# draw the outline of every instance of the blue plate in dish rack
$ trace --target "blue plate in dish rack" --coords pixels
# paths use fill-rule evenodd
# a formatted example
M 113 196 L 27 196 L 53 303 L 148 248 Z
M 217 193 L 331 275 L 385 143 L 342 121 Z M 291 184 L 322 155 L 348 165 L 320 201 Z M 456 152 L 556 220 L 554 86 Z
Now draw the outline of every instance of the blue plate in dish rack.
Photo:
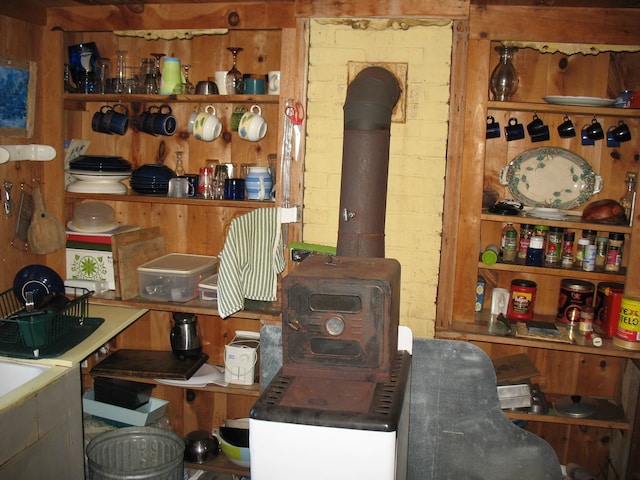
M 595 173 L 586 160 L 571 151 L 557 147 L 543 147 L 528 150 L 515 157 L 510 163 L 500 171 L 500 183 L 507 186 L 514 199 L 529 207 L 539 207 L 566 210 L 580 206 L 589 200 L 591 196 L 600 192 L 603 186 L 603 180 L 601 176 Z
M 47 295 L 53 293 L 65 293 L 64 282 L 58 274 L 52 269 L 44 265 L 36 264 L 32 264 L 23 268 L 15 275 L 13 285 L 13 292 L 20 301 L 26 302 L 25 293 L 29 291 L 33 293 L 33 298 L 35 305 Z

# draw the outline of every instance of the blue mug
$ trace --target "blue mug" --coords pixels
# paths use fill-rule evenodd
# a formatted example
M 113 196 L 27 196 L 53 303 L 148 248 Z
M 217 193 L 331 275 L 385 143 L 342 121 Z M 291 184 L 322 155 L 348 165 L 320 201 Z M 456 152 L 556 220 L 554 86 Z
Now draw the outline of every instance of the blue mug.
M 251 76 L 244 78 L 244 94 L 258 94 L 258 95 L 266 93 L 266 82 L 265 78 L 261 78 Z
M 487 116 L 486 137 L 487 139 L 500 137 L 500 123 L 496 122 L 493 116 Z
M 505 134 L 507 141 L 512 141 L 516 140 L 523 139 L 525 135 L 524 130 L 524 126 L 518 122 L 516 118 L 513 117 L 509 119 L 508 125 L 504 127 L 505 131 Z

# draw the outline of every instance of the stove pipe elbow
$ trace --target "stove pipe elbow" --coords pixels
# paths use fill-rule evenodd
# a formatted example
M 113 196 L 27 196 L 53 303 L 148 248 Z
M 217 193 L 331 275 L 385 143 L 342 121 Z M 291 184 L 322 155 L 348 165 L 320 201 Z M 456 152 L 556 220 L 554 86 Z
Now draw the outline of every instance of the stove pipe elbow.
M 344 136 L 340 204 L 340 216 L 337 247 L 337 255 L 353 257 L 385 257 L 384 239 L 390 138 L 391 114 L 401 94 L 400 86 L 395 76 L 386 69 L 379 67 L 368 67 L 359 73 L 349 86 L 344 107 Z

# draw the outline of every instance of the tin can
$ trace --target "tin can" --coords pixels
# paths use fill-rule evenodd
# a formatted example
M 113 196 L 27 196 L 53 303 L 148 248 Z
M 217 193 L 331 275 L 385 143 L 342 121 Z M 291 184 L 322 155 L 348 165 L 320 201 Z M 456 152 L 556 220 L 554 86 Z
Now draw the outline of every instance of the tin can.
M 617 330 L 613 339 L 614 344 L 623 348 L 635 350 L 640 350 L 640 298 L 636 297 L 628 297 L 624 296 L 621 301 L 619 318 Z
M 584 271 L 595 271 L 596 254 L 596 246 L 591 244 L 590 245 L 586 245 L 582 267 Z
M 581 315 L 582 308 L 585 306 L 592 306 L 595 288 L 594 284 L 587 281 L 576 279 L 561 279 L 560 292 L 558 302 L 558 309 L 557 318 L 560 322 L 571 325 L 578 325 Z
M 529 320 L 533 318 L 535 298 L 537 289 L 537 284 L 533 281 L 521 279 L 514 279 L 511 283 L 509 302 L 507 312 L 507 318 L 514 320 Z
M 600 282 L 598 284 L 594 304 L 594 325 L 600 327 L 603 325 L 606 312 L 606 298 L 611 289 L 624 291 L 624 284 L 616 282 Z

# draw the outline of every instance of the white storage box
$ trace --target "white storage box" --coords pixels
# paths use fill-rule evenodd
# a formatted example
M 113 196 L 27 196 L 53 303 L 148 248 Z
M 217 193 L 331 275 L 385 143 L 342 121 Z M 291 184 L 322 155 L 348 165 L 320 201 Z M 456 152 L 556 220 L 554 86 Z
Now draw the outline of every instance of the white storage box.
M 205 301 L 217 301 L 217 286 L 218 274 L 215 274 L 201 281 L 198 286 L 199 291 L 200 295 L 200 300 Z
M 163 416 L 169 402 L 158 398 L 150 397 L 149 402 L 134 410 L 96 401 L 94 390 L 90 389 L 84 393 L 82 401 L 84 412 L 97 417 L 113 421 L 128 425 L 141 426 L 145 426 L 157 420 Z
M 217 263 L 217 258 L 208 256 L 172 253 L 158 258 L 143 264 L 137 268 L 139 276 L 140 295 L 148 300 L 183 302 L 191 300 L 198 296 L 198 285 L 203 279 L 215 274 Z

